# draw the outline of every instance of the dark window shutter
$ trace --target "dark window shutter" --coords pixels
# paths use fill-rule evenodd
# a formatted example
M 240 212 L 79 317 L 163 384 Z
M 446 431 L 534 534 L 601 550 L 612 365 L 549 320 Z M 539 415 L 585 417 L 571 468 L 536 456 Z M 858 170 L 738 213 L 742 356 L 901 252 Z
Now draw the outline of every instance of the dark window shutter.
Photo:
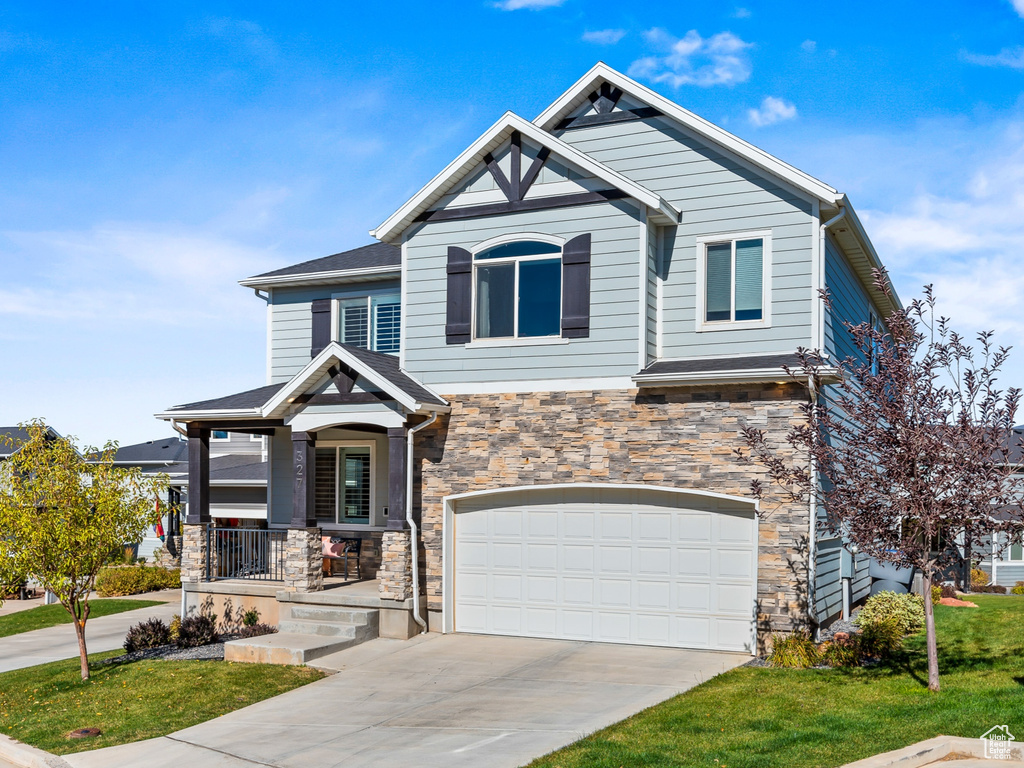
M 462 344 L 471 342 L 472 271 L 472 256 L 469 251 L 456 247 L 449 247 L 447 265 L 447 314 L 445 331 L 447 344 Z
M 563 248 L 562 303 L 561 335 L 565 338 L 589 338 L 590 322 L 591 235 L 587 233 L 576 237 L 568 241 Z
M 331 299 L 318 299 L 311 302 L 311 314 L 312 318 L 311 333 L 311 357 L 315 357 L 331 342 Z

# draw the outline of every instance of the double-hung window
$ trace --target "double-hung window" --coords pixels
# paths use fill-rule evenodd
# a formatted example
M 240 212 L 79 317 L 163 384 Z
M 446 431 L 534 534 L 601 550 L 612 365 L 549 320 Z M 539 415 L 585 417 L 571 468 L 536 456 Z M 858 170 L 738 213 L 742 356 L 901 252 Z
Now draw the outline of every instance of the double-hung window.
M 770 305 L 768 288 L 770 276 L 770 234 L 765 232 L 698 239 L 698 330 L 721 328 L 765 327 L 770 324 Z
M 401 307 L 400 295 L 372 296 L 340 300 L 338 306 L 338 340 L 342 343 L 386 353 L 399 353 L 400 342 Z
M 476 253 L 473 258 L 474 284 L 474 339 L 501 339 L 559 337 L 561 330 L 562 263 L 560 246 L 546 242 L 523 240 L 498 245 Z

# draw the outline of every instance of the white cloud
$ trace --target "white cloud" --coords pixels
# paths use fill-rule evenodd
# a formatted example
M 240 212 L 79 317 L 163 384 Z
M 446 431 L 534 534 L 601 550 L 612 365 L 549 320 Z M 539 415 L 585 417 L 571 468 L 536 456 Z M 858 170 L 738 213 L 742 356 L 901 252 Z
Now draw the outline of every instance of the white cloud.
M 751 76 L 751 64 L 746 50 L 754 46 L 730 32 L 721 32 L 705 39 L 695 30 L 691 30 L 682 38 L 676 38 L 663 29 L 655 28 L 644 33 L 645 40 L 654 48 L 662 51 L 663 55 L 645 57 L 634 61 L 628 70 L 631 76 L 669 84 L 675 88 L 685 85 L 696 85 L 702 87 L 718 85 L 733 85 L 744 82 Z
M 748 109 L 748 119 L 753 126 L 761 127 L 796 118 L 797 110 L 793 103 L 777 97 L 769 96 L 762 101 L 760 108 Z
M 1024 19 L 1024 0 L 1011 0 L 1012 5 L 1018 14 Z
M 961 55 L 964 60 L 977 65 L 995 67 L 1007 67 L 1015 69 L 1024 69 L 1024 46 L 1019 46 L 1015 48 L 1006 48 L 994 55 L 977 54 L 965 51 Z M 1023 6 L 1024 0 L 1019 0 Z
M 748 8 L 742 7 L 738 7 L 732 14 L 732 18 L 743 19 L 749 18 L 752 16 L 752 12 Z
M 583 33 L 582 38 L 583 41 L 602 45 L 613 45 L 619 42 L 626 34 L 626 30 L 620 29 L 605 29 L 603 30 L 588 30 Z
M 550 7 L 556 7 L 563 4 L 566 0 L 499 0 L 499 2 L 494 3 L 495 7 L 508 11 L 524 9 L 531 10 L 538 10 Z
M 817 45 L 816 41 L 808 39 L 801 43 L 801 49 L 809 53 L 815 53 L 817 49 Z

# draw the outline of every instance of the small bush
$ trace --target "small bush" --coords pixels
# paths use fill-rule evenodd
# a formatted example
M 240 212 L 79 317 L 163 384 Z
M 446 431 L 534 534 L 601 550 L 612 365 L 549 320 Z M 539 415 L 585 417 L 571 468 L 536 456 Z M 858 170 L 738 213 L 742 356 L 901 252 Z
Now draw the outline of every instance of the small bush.
M 1007 589 L 1005 586 L 989 585 L 983 586 L 972 586 L 972 592 L 986 594 L 1007 594 Z
M 982 587 L 988 585 L 990 580 L 988 574 L 983 570 L 979 568 L 972 568 L 970 576 L 971 586 L 974 591 L 978 591 L 976 587 Z
M 947 584 L 943 584 L 941 587 L 941 597 L 944 598 L 959 599 L 958 594 L 954 586 Z
M 175 613 L 169 625 L 169 633 L 171 642 L 176 643 L 179 634 L 181 623 L 181 616 Z
M 169 644 L 171 640 L 169 627 L 160 619 L 154 618 L 131 627 L 126 636 L 124 644 L 125 651 L 130 653 L 137 650 L 153 648 Z
M 241 620 L 243 627 L 253 627 L 259 624 L 260 615 L 258 609 L 252 608 L 245 611 L 242 615 Z
M 897 593 L 884 590 L 869 598 L 854 621 L 856 625 L 864 629 L 873 624 L 884 622 L 891 618 L 896 618 L 903 634 L 913 634 L 924 627 L 924 602 L 921 596 L 911 593 Z
M 249 638 L 276 633 L 278 631 L 276 627 L 262 623 L 256 623 L 249 625 L 244 625 L 240 632 L 240 638 Z
M 140 565 L 141 566 L 118 566 L 101 568 L 96 583 L 96 592 L 103 597 L 122 596 L 180 587 L 180 571 Z
M 818 650 L 808 633 L 794 633 L 789 635 L 772 635 L 772 650 L 767 659 L 769 664 L 774 667 L 803 669 L 814 666 L 818 661 Z
M 904 629 L 898 616 L 891 616 L 886 619 L 870 623 L 863 628 L 859 643 L 862 655 L 882 659 L 887 659 L 903 648 Z
M 860 665 L 862 656 L 860 635 L 853 635 L 847 639 L 835 640 L 822 644 L 819 648 L 819 657 L 822 662 L 832 667 L 855 667 Z
M 938 604 L 943 597 L 943 588 L 937 585 L 933 585 L 931 588 L 931 596 L 932 604 Z
M 218 637 L 215 620 L 209 616 L 200 614 L 195 616 L 190 616 L 181 620 L 176 641 L 177 648 L 188 648 L 206 645 L 217 641 Z
M 1016 595 L 1024 595 L 1024 581 L 1017 581 L 1015 587 L 1011 588 L 1010 593 Z

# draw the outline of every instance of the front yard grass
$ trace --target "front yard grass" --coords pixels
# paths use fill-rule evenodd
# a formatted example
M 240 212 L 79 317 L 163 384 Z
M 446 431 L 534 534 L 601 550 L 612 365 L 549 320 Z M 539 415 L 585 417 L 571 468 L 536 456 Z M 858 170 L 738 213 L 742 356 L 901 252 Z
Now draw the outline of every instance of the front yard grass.
M 0 731 L 22 742 L 56 753 L 62 754 L 117 745 L 165 735 L 277 695 L 322 678 L 324 674 L 311 668 L 207 661 L 166 661 L 156 660 L 106 665 L 95 662 L 122 654 L 123 650 L 90 655 L 91 679 L 81 681 L 78 658 L 59 661 L 0 674 Z M 65 734 L 82 727 L 98 727 L 103 734 L 94 738 L 71 740 Z
M 72 620 L 70 615 L 64 607 L 59 604 L 45 605 L 0 617 L 0 638 L 34 630 L 64 624 L 70 624 Z M 159 601 L 124 599 L 91 599 L 90 603 L 91 609 L 89 619 L 163 604 Z
M 716 768 L 830 768 L 941 734 L 977 738 L 996 724 L 1009 724 L 1010 732 L 1024 732 L 1024 599 L 1015 596 L 971 595 L 979 609 L 936 606 L 942 690 L 936 694 L 928 693 L 923 631 L 908 640 L 905 652 L 891 663 L 879 667 L 848 670 L 790 670 L 744 667 L 725 673 L 681 695 L 529 764 L 533 768 L 632 768 L 636 766 L 677 766 Z

